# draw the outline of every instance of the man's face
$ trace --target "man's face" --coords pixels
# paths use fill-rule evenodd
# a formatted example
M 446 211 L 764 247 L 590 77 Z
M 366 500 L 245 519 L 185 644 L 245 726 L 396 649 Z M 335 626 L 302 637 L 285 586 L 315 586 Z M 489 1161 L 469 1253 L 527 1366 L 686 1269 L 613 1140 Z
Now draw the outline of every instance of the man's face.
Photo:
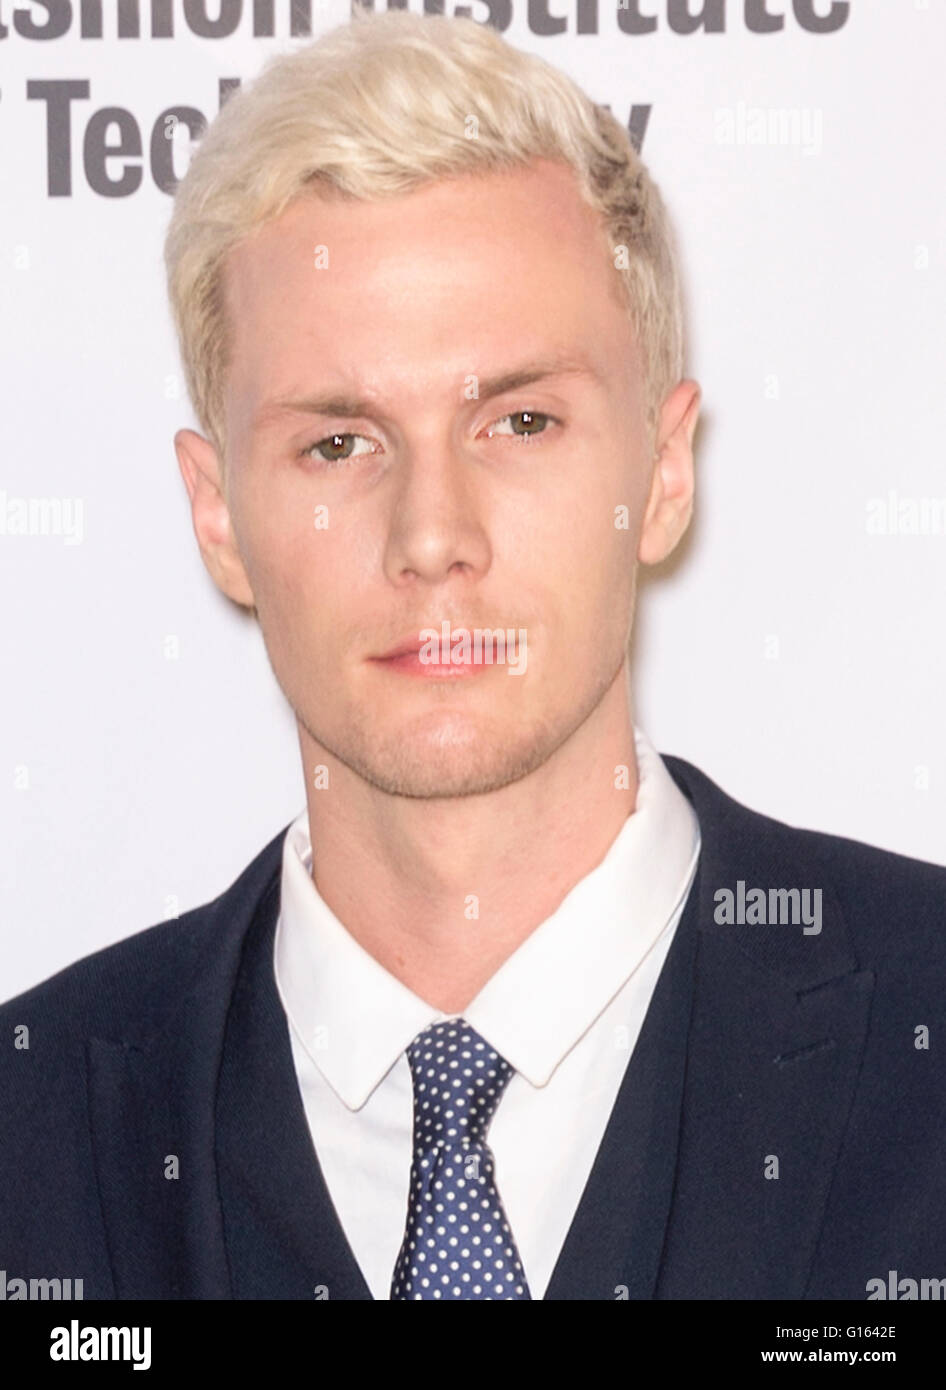
M 622 668 L 632 615 L 637 545 L 651 487 L 652 462 L 645 432 L 642 369 L 603 229 L 565 166 L 541 160 L 527 169 L 439 182 L 394 200 L 368 204 L 306 195 L 231 253 L 226 284 L 233 348 L 225 398 L 229 521 L 274 672 L 307 737 L 376 788 L 413 797 L 455 796 L 494 790 L 539 768 L 593 712 Z M 385 654 L 445 622 L 455 629 L 512 629 L 526 640 L 503 664 L 468 663 L 460 675 Z M 536 380 L 494 391 L 498 377 L 537 372 Z M 627 507 L 630 523 L 616 527 L 617 509 Z

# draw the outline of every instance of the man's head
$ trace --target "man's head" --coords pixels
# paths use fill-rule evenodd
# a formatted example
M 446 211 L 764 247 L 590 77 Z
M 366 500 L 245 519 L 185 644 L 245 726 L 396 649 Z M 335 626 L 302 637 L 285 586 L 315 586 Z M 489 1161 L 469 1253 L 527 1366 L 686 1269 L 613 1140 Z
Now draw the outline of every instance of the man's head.
M 204 559 L 222 591 L 258 613 L 270 660 L 313 751 L 323 750 L 373 786 L 409 796 L 464 795 L 503 786 L 541 765 L 594 711 L 622 668 L 633 611 L 635 563 L 662 560 L 688 524 L 692 490 L 691 445 L 699 392 L 681 380 L 680 309 L 674 258 L 659 197 L 622 129 L 560 74 L 472 22 L 393 13 L 363 18 L 267 68 L 253 89 L 233 97 L 202 143 L 180 188 L 168 240 L 170 290 L 192 396 L 208 439 L 184 430 L 175 439 Z M 405 638 L 446 622 L 453 628 L 525 631 L 529 667 L 519 679 L 499 664 L 458 679 L 419 677 L 380 659 Z

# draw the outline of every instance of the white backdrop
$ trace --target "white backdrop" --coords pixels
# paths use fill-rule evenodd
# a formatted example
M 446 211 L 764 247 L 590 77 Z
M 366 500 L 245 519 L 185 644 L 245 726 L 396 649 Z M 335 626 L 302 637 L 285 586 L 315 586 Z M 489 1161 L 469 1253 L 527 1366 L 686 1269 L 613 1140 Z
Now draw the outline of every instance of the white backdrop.
M 646 121 L 641 149 L 669 204 L 680 242 L 688 305 L 688 370 L 704 387 L 696 524 L 677 561 L 643 584 L 634 649 L 638 720 L 660 749 L 691 759 L 735 797 L 776 817 L 946 864 L 946 467 L 944 160 L 946 15 L 942 1 L 690 0 L 689 10 L 723 17 L 723 31 L 681 33 L 682 0 L 641 0 L 623 11 L 589 0 L 551 0 L 560 33 L 533 33 L 525 0 L 512 0 L 506 37 L 564 68 L 623 121 Z M 124 6 L 146 37 L 117 37 L 115 0 L 102 5 L 104 37 L 81 33 L 79 1 L 0 5 L 0 281 L 4 396 L 0 422 L 0 545 L 5 619 L 0 807 L 4 866 L 0 920 L 0 999 L 11 996 L 86 953 L 214 897 L 305 803 L 293 719 L 270 671 L 258 629 L 217 594 L 199 559 L 171 441 L 176 427 L 192 423 L 166 304 L 160 253 L 171 202 L 152 172 L 151 143 L 167 161 L 164 112 L 182 106 L 215 115 L 221 79 L 250 80 L 266 56 L 307 41 L 289 36 L 289 0 L 274 0 L 275 37 L 253 35 L 254 6 L 232 0 L 154 0 L 155 17 L 170 16 L 174 37 L 151 37 L 151 0 Z M 347 3 L 312 8 L 314 35 L 347 19 Z M 655 17 L 653 33 L 625 32 L 638 14 Z M 199 36 L 202 14 L 230 36 Z M 755 33 L 765 14 L 784 18 L 773 32 Z

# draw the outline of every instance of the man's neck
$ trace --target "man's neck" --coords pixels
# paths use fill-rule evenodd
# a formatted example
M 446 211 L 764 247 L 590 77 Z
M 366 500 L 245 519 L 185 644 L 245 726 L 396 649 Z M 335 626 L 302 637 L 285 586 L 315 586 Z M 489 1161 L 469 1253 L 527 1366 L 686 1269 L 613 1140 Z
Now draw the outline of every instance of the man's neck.
M 360 945 L 415 994 L 445 1013 L 460 1012 L 534 929 L 554 912 L 570 890 L 601 862 L 637 802 L 638 774 L 625 667 L 590 717 L 538 770 L 492 793 L 446 800 L 393 797 L 370 787 L 300 729 L 304 765 L 329 764 L 329 789 L 308 793 L 314 881 L 323 900 Z M 615 777 L 616 767 L 627 767 L 626 777 Z

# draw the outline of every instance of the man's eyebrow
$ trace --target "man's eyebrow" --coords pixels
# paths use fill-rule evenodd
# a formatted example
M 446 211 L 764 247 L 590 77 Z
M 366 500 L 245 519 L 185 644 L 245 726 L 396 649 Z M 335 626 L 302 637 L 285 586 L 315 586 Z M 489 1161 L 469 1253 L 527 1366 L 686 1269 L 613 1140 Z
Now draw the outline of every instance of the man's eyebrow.
M 584 358 L 571 357 L 539 361 L 478 380 L 473 373 L 469 375 L 476 381 L 476 399 L 485 400 L 546 379 L 569 376 L 587 376 L 600 383 L 600 373 Z M 256 415 L 255 424 L 257 429 L 283 414 L 300 413 L 347 418 L 373 415 L 378 405 L 369 399 L 329 391 L 324 393 L 315 393 L 302 397 L 278 397 L 263 403 Z

